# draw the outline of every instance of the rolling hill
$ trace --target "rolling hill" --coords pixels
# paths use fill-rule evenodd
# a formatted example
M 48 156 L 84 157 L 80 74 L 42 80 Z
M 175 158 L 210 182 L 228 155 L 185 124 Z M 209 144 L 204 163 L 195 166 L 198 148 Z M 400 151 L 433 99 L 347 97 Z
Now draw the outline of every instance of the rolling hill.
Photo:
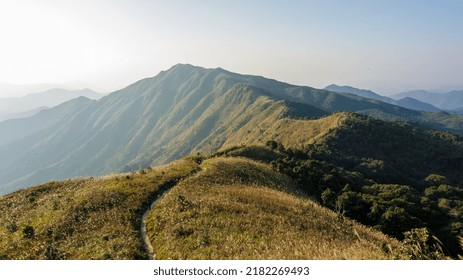
M 201 165 L 202 171 L 182 181 L 171 190 L 156 206 L 151 209 L 147 219 L 147 232 L 157 259 L 388 259 L 398 257 L 400 246 L 398 242 L 348 219 L 343 219 L 333 212 L 319 206 L 301 192 L 290 178 L 276 172 L 268 165 L 243 158 L 217 157 L 203 161 Z

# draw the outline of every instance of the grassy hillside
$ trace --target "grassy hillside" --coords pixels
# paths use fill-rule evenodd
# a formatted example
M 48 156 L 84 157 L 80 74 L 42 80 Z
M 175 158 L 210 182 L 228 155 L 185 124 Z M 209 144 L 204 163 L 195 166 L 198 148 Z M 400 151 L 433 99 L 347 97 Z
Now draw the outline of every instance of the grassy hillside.
M 202 163 L 202 171 L 179 184 L 163 198 L 161 202 L 152 209 L 148 218 L 148 235 L 156 253 L 156 258 L 163 259 L 386 259 L 393 258 L 398 246 L 398 242 L 381 234 L 342 217 L 318 205 L 300 193 L 291 179 L 276 172 L 267 165 L 242 158 L 213 158 Z
M 272 140 L 282 144 L 286 147 L 297 147 L 301 148 L 313 143 L 325 135 L 338 126 L 341 121 L 346 118 L 347 113 L 337 113 L 329 116 L 317 119 L 297 119 L 289 117 L 278 119 L 269 118 L 265 119 L 256 119 L 244 126 L 233 135 L 227 139 L 222 148 L 233 147 L 241 144 L 252 145 L 264 144 L 268 141 Z
M 154 169 L 146 169 L 133 173 L 106 176 L 101 178 L 95 178 L 54 182 L 20 191 L 0 198 L 0 259 L 146 259 L 147 255 L 140 233 L 142 213 L 149 208 L 150 202 L 155 199 L 157 193 L 162 189 L 175 184 L 181 179 L 197 171 L 198 167 L 194 161 L 188 160 L 181 160 L 168 165 Z
M 142 214 L 163 189 L 176 185 L 150 212 L 147 221 L 147 232 L 157 257 L 161 259 L 179 258 L 198 259 L 385 259 L 401 257 L 401 246 L 396 240 L 389 238 L 378 232 L 360 225 L 316 204 L 296 188 L 292 179 L 273 170 L 269 165 L 242 158 L 212 158 L 201 163 L 201 157 L 192 157 L 155 169 L 144 169 L 138 172 L 95 178 L 54 182 L 14 193 L 0 198 L 1 223 L 0 234 L 0 259 L 147 259 L 148 255 L 141 236 Z
M 463 185 L 463 180 L 460 175 L 463 171 L 463 139 L 457 135 L 431 130 L 425 127 L 403 122 L 387 122 L 352 113 L 341 112 L 314 120 L 310 119 L 281 118 L 275 121 L 263 119 L 245 126 L 226 141 L 221 149 L 241 145 L 264 145 L 271 141 L 285 149 L 300 150 L 308 158 L 332 163 L 345 169 L 364 173 L 365 178 L 370 178 L 381 183 L 406 183 L 418 187 L 426 185 L 425 178 L 435 173 L 446 177 L 446 182 L 459 186 Z
M 275 169 L 293 178 L 299 186 L 321 203 L 330 208 L 400 239 L 405 238 L 404 232 L 417 228 L 426 228 L 443 242 L 445 252 L 454 256 L 463 253 L 458 244 L 459 237 L 463 236 L 463 183 L 461 175 L 463 171 L 463 141 L 459 136 L 427 129 L 423 127 L 401 122 L 386 122 L 351 113 L 338 113 L 318 120 L 279 120 L 286 125 L 281 125 L 277 122 L 267 126 L 256 127 L 257 132 L 261 129 L 261 137 L 251 137 L 235 138 L 231 144 L 265 144 L 272 149 L 273 156 L 266 159 Z M 222 154 L 240 155 L 240 149 L 228 149 L 224 147 Z M 298 124 L 299 129 L 292 129 L 293 124 Z

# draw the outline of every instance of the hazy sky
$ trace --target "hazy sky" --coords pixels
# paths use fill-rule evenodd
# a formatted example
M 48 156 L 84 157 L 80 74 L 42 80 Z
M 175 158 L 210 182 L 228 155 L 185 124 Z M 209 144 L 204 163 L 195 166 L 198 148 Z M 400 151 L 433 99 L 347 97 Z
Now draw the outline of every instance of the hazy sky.
M 237 72 L 261 75 L 296 84 L 322 87 L 334 83 L 372 89 L 384 94 L 407 89 L 436 88 L 446 85 L 463 85 L 463 1 L 453 0 L 390 0 L 386 1 L 352 0 L 287 1 L 265 0 L 172 0 L 166 1 L 128 0 L 0 0 L 0 82 L 19 84 L 83 82 L 106 91 L 115 90 L 143 78 L 153 76 L 177 63 L 188 63 L 205 67 L 220 67 Z

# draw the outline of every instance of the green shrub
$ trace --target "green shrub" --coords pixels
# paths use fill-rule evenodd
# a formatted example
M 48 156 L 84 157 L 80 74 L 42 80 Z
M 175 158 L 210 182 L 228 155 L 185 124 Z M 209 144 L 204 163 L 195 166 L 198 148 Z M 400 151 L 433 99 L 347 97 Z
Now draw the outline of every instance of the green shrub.
M 403 244 L 401 251 L 400 259 L 425 260 L 432 260 L 445 259 L 445 256 L 442 250 L 442 243 L 435 236 L 431 235 L 427 228 L 415 228 L 411 230 L 404 233 L 404 237 Z
M 35 235 L 35 231 L 33 227 L 29 225 L 25 227 L 22 232 L 23 232 L 23 237 L 29 239 L 33 238 Z

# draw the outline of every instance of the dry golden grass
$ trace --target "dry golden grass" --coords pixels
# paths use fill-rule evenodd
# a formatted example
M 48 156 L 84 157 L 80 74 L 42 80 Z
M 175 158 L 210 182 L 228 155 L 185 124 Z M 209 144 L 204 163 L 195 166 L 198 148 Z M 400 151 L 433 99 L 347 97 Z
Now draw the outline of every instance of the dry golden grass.
M 346 219 L 300 195 L 289 178 L 277 173 L 264 164 L 244 159 L 228 158 L 218 158 L 205 161 L 202 165 L 203 171 L 183 181 L 171 190 L 149 214 L 147 224 L 149 238 L 159 259 L 389 259 L 394 258 L 398 242 L 378 232 Z
M 0 198 L 0 226 L 0 259 L 138 259 L 147 257 L 140 234 L 140 229 L 142 213 L 148 208 L 151 200 L 161 186 L 175 182 L 197 170 L 198 166 L 193 160 L 180 160 L 169 165 L 153 169 L 146 169 L 135 173 L 107 176 L 95 179 L 70 180 L 59 182 L 54 182 L 14 193 Z M 33 234 L 26 234 L 33 229 Z
M 236 133 L 225 142 L 222 148 L 226 148 L 242 144 L 249 145 L 255 145 L 264 144 L 270 140 L 277 141 L 287 148 L 289 147 L 300 148 L 313 143 L 327 134 L 332 129 L 340 125 L 347 117 L 349 113 L 339 112 L 319 119 L 311 120 L 303 120 L 288 118 L 279 119 L 272 115 L 253 125 L 249 125 L 245 126 Z
M 461 248 L 463 249 L 463 237 L 459 237 L 459 243 Z M 460 255 L 458 256 L 460 260 L 463 260 L 463 256 Z
M 111 175 L 100 178 L 54 182 L 14 193 L 0 198 L 0 223 L 5 226 L 0 228 L 0 259 L 138 259 L 147 258 L 140 230 L 142 215 L 161 187 L 178 183 L 151 211 L 147 219 L 147 234 L 159 259 L 390 259 L 396 256 L 397 241 L 342 217 L 314 203 L 296 189 L 291 179 L 275 171 L 267 165 L 242 158 L 214 158 L 206 160 L 199 166 L 200 157 L 190 157 L 165 166 L 129 174 Z

